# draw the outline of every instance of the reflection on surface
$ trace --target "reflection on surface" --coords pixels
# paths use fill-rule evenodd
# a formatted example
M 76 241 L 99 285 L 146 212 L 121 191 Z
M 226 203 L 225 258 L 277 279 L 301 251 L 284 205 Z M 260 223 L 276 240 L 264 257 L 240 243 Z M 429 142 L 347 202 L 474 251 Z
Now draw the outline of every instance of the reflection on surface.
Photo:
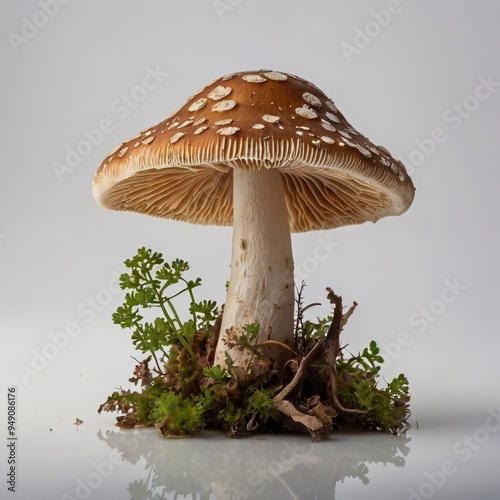
M 312 443 L 308 436 L 272 435 L 250 437 L 234 440 L 218 432 L 205 432 L 198 436 L 182 439 L 162 439 L 154 429 L 140 429 L 132 431 L 99 431 L 97 437 L 120 454 L 122 459 L 133 464 L 143 463 L 145 470 L 143 477 L 134 478 L 129 482 L 128 489 L 131 500 L 153 500 L 187 498 L 196 500 L 207 499 L 239 500 L 255 498 L 294 499 L 336 499 L 335 484 L 348 478 L 357 478 L 364 484 L 369 484 L 369 465 L 377 463 L 402 467 L 409 452 L 410 438 L 406 436 L 378 435 L 366 433 L 340 433 L 327 442 Z

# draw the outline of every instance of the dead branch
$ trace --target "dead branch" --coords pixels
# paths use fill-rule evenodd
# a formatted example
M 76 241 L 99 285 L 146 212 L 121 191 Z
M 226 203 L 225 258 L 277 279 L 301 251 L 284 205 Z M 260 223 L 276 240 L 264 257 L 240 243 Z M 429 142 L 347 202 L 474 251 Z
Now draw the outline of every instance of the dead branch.
M 357 306 L 358 306 L 358 303 L 354 301 L 353 304 L 346 313 L 342 316 L 341 329 L 342 330 L 347 322 L 349 318 L 352 314 Z
M 305 375 L 307 369 L 319 356 L 324 346 L 324 339 L 318 341 L 311 351 L 303 359 L 299 366 L 299 367 L 293 378 L 273 399 L 274 402 L 278 402 L 283 400 L 297 385 Z
M 337 387 L 337 375 L 336 362 L 340 349 L 340 333 L 357 306 L 357 302 L 353 302 L 353 304 L 345 314 L 342 314 L 342 297 L 336 295 L 331 288 L 327 288 L 328 293 L 327 297 L 335 307 L 333 320 L 327 335 L 327 340 L 331 351 L 329 376 L 331 397 L 334 407 L 341 412 L 357 414 L 365 414 L 367 410 L 362 410 L 345 408 L 340 402 L 338 398 Z

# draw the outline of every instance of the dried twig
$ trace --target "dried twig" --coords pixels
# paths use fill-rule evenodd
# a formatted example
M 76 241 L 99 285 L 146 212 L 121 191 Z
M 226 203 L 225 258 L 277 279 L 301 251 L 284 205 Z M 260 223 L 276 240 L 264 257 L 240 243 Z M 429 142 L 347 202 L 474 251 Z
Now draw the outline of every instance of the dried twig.
M 285 387 L 272 399 L 276 402 L 283 400 L 297 385 L 299 383 L 306 373 L 307 368 L 318 358 L 324 346 L 324 340 L 320 340 L 302 361 L 300 364 L 298 369 L 293 378 L 286 387 Z
M 295 422 L 304 425 L 309 431 L 315 440 L 326 438 L 330 434 L 332 426 L 331 417 L 327 416 L 328 423 L 309 411 L 301 410 L 285 399 L 297 386 L 306 375 L 308 367 L 328 351 L 327 359 L 330 365 L 329 372 L 330 391 L 331 401 L 336 410 L 347 413 L 364 414 L 365 410 L 349 409 L 344 407 L 338 399 L 337 388 L 336 361 L 340 351 L 340 333 L 357 305 L 356 301 L 344 315 L 342 311 L 342 297 L 335 294 L 331 288 L 327 288 L 328 293 L 327 297 L 334 306 L 333 319 L 326 336 L 318 341 L 308 354 L 303 358 L 293 378 L 273 399 L 276 405 L 277 409 L 289 417 Z
M 338 354 L 339 346 L 338 346 L 340 331 L 342 323 L 342 298 L 338 296 L 329 288 L 327 288 L 328 294 L 328 299 L 335 304 L 333 319 L 325 339 L 320 339 L 309 353 L 305 356 L 300 364 L 298 369 L 290 383 L 285 387 L 273 398 L 275 402 L 283 400 L 297 385 L 305 375 L 307 369 L 313 362 L 317 360 L 324 351 L 326 341 L 331 347 L 332 341 L 334 345 L 332 351 L 334 355 Z M 335 344 L 337 347 L 335 351 Z
M 351 316 L 358 304 L 358 303 L 354 301 L 353 304 L 345 314 L 343 314 L 342 319 L 341 326 L 341 330 L 343 329 L 349 318 Z
M 342 412 L 358 414 L 365 414 L 367 410 L 362 410 L 345 408 L 339 401 L 337 391 L 337 377 L 336 362 L 340 349 L 340 334 L 342 329 L 357 306 L 355 301 L 346 313 L 342 315 L 342 297 L 335 294 L 331 288 L 327 288 L 328 294 L 327 298 L 335 305 L 334 316 L 327 335 L 327 340 L 331 352 L 329 377 L 332 402 L 336 409 Z

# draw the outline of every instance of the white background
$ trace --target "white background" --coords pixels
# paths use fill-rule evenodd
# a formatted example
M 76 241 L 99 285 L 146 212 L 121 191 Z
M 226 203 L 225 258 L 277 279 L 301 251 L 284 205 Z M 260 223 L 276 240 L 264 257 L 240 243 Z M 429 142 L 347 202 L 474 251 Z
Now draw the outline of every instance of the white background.
M 231 228 L 197 226 L 100 209 L 91 195 L 92 176 L 110 149 L 165 118 L 197 90 L 217 77 L 237 71 L 267 68 L 296 74 L 315 83 L 332 99 L 355 128 L 405 162 L 417 189 L 414 204 L 405 215 L 373 224 L 293 235 L 295 262 L 307 283 L 306 302 L 322 301 L 324 306 L 310 311 L 321 316 L 329 312 L 324 289 L 328 285 L 343 296 L 346 305 L 355 300 L 360 304 L 343 335 L 353 353 L 375 339 L 388 362 L 382 373 L 388 379 L 403 371 L 409 378 L 412 396 L 412 423 L 440 437 L 441 447 L 425 452 L 432 457 L 414 466 L 414 479 L 400 479 L 403 497 L 425 480 L 424 472 L 439 469 L 447 457 L 470 468 L 469 485 L 474 485 L 475 471 L 482 470 L 488 448 L 499 433 L 476 434 L 470 458 L 453 445 L 479 428 L 500 404 L 500 341 L 497 316 L 500 289 L 498 215 L 498 151 L 500 99 L 499 23 L 500 5 L 497 1 L 388 1 L 208 0 L 0 1 L 1 116 L 0 217 L 0 315 L 2 391 L 17 386 L 20 447 L 20 486 L 26 488 L 37 461 L 50 454 L 49 432 L 55 448 L 65 447 L 65 439 L 52 437 L 58 428 L 63 436 L 74 436 L 76 416 L 98 429 L 112 427 L 114 415 L 97 415 L 96 410 L 114 388 L 128 380 L 135 361 L 129 335 L 111 323 L 111 314 L 123 299 L 116 282 L 124 261 L 142 245 L 164 253 L 168 261 L 177 257 L 190 261 L 194 276 L 204 280 L 198 296 L 224 302 L 224 285 L 229 276 Z M 467 476 L 461 471 L 431 493 L 436 498 L 451 498 Z M 48 496 L 53 499 L 74 489 L 74 478 L 86 475 L 77 468 L 64 475 L 66 483 Z M 144 78 L 153 71 L 156 75 L 155 88 L 144 90 Z M 82 159 L 68 164 L 68 151 L 80 148 Z M 318 245 L 329 249 L 328 258 L 314 259 Z M 86 134 L 93 134 L 95 144 L 85 148 Z M 6 429 L 6 411 L 2 400 L 2 429 Z M 91 452 L 81 470 L 90 470 Z M 108 125 L 104 133 L 94 132 L 104 122 Z M 102 488 L 92 498 L 106 497 Z

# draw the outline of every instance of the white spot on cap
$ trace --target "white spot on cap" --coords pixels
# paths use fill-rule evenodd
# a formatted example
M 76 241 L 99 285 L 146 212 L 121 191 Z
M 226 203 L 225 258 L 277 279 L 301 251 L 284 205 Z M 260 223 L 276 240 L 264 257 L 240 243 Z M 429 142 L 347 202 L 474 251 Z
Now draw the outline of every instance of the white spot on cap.
M 267 114 L 262 116 L 263 120 L 269 123 L 277 123 L 281 120 L 280 117 L 273 115 L 269 115 Z
M 197 126 L 206 121 L 206 118 L 204 117 L 202 117 L 200 118 L 193 123 L 193 126 Z
M 340 123 L 340 119 L 339 121 L 338 117 L 331 113 L 327 112 L 326 111 L 326 115 L 328 119 L 336 123 Z
M 321 136 L 321 140 L 326 143 L 329 144 L 334 144 L 335 142 L 336 141 L 332 138 L 327 136 Z
M 232 135 L 236 133 L 241 130 L 239 127 L 227 127 L 217 130 L 218 135 L 219 134 L 224 135 Z
M 391 165 L 391 164 L 386 158 L 382 156 L 381 159 L 381 163 L 385 166 L 387 167 Z
M 170 130 L 176 127 L 177 125 L 178 127 L 179 121 L 177 117 L 167 128 L 169 130 Z
M 217 86 L 217 87 L 212 90 L 208 95 L 209 98 L 213 100 L 219 100 L 227 96 L 232 92 L 232 88 L 230 87 Z
M 171 143 L 169 144 L 173 144 L 175 143 L 186 134 L 182 132 L 178 132 L 173 136 L 172 137 L 169 142 Z
M 230 79 L 234 78 L 235 74 L 231 74 L 227 75 L 221 78 L 224 81 L 230 80 Z
M 202 126 L 198 128 L 194 131 L 195 136 L 200 134 L 209 128 L 206 126 Z
M 343 136 L 344 138 L 348 139 L 352 139 L 352 135 L 351 137 L 347 132 L 340 130 L 339 129 L 339 134 Z
M 329 100 L 325 102 L 328 108 L 329 107 L 334 113 L 338 112 L 338 108 L 336 106 L 332 101 Z
M 272 80 L 279 81 L 284 81 L 288 79 L 288 76 L 282 73 L 278 72 L 264 72 L 263 74 L 267 77 Z
M 309 127 L 305 126 L 296 126 L 296 128 L 309 131 L 310 129 Z
M 231 109 L 235 107 L 237 103 L 233 100 L 223 100 L 212 106 L 212 111 L 223 112 Z
M 207 99 L 205 98 L 201 98 L 192 103 L 188 109 L 190 112 L 196 111 L 202 108 L 206 105 L 207 101 Z
M 178 126 L 178 128 L 182 128 L 192 124 L 193 122 L 193 120 L 187 120 L 185 121 Z
M 220 120 L 214 123 L 217 126 L 228 125 L 232 123 L 233 121 L 233 119 L 223 119 L 225 120 Z
M 314 119 L 318 117 L 317 113 L 313 110 L 307 105 L 303 105 L 302 107 L 298 108 L 295 109 L 295 113 L 300 116 L 306 118 L 310 119 Z
M 322 104 L 319 98 L 312 94 L 308 92 L 305 92 L 302 96 L 305 101 L 309 104 L 315 107 L 320 108 L 322 107 Z
M 257 129 L 261 129 L 265 128 L 265 125 L 259 123 L 252 125 L 252 128 Z
M 127 146 L 123 148 L 118 152 L 117 156 L 121 158 L 121 156 L 122 158 L 127 151 L 128 151 L 128 147 Z
M 296 130 L 296 134 L 300 136 L 301 136 L 305 133 L 301 130 Z
M 390 156 L 391 155 L 390 153 L 385 147 L 378 145 L 378 147 L 381 151 Z
M 361 145 L 357 143 L 356 147 L 361 154 L 367 158 L 371 158 L 372 155 L 371 155 L 370 151 Z
M 262 76 L 255 74 L 248 74 L 241 77 L 246 81 L 252 83 L 263 83 L 267 81 L 265 77 L 264 79 Z
M 334 132 L 336 131 L 336 128 L 331 124 L 325 120 L 322 120 L 321 125 L 324 129 L 329 131 Z
M 154 141 L 155 137 L 156 136 L 150 136 L 146 138 L 142 141 L 142 144 L 146 145 L 149 144 Z

